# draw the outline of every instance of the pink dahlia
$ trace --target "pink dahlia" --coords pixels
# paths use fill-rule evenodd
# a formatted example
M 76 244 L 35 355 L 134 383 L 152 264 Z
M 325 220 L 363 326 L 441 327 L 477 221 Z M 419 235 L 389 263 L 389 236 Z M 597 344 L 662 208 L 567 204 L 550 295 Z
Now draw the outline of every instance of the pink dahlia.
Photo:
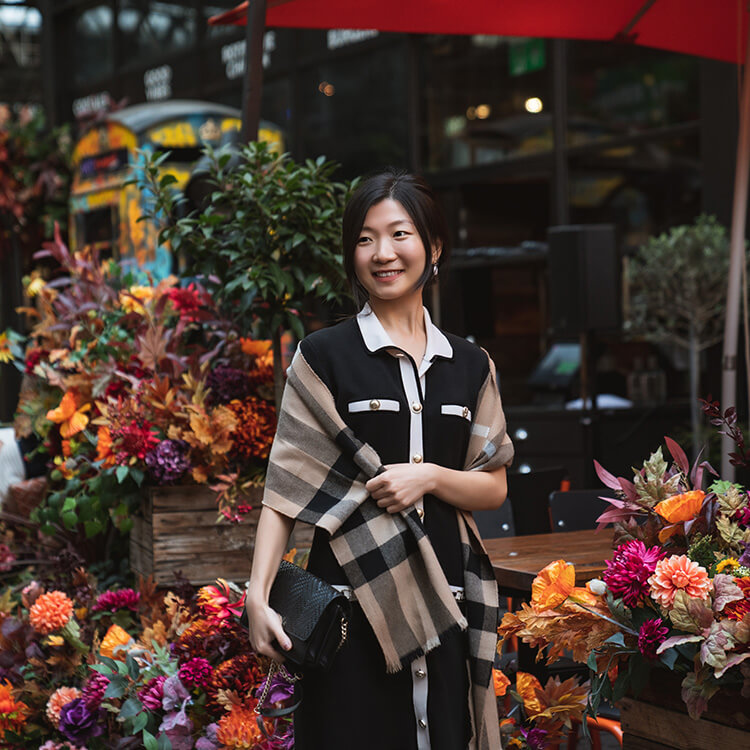
M 119 589 L 121 590 L 106 591 L 101 594 L 92 608 L 92 611 L 108 611 L 114 613 L 122 609 L 128 609 L 136 613 L 138 606 L 140 593 L 130 589 Z
M 667 637 L 669 630 L 660 618 L 653 618 L 645 621 L 640 627 L 638 639 L 638 647 L 642 655 L 647 658 L 653 660 L 657 658 L 657 650 Z
M 65 705 L 81 697 L 81 691 L 77 688 L 64 686 L 56 689 L 49 697 L 46 708 L 46 715 L 52 725 L 57 728 L 59 724 L 61 711 Z
M 164 693 L 163 686 L 167 678 L 166 675 L 160 675 L 148 681 L 145 686 L 138 691 L 138 697 L 145 708 L 150 711 L 154 711 L 161 710 L 162 706 L 162 701 Z
M 692 598 L 702 600 L 706 598 L 711 589 L 711 581 L 705 569 L 684 555 L 673 555 L 657 562 L 654 573 L 649 579 L 651 597 L 664 607 L 671 608 L 678 590 L 683 590 Z
M 94 710 L 100 706 L 110 681 L 106 676 L 96 671 L 92 671 L 85 684 L 82 691 L 82 697 L 88 708 Z
M 211 679 L 212 673 L 212 669 L 210 664 L 205 658 L 199 657 L 194 657 L 180 666 L 178 674 L 179 678 L 185 685 L 200 688 L 205 687 Z
M 602 576 L 609 589 L 616 598 L 621 598 L 628 607 L 635 607 L 649 592 L 648 578 L 653 574 L 658 561 L 663 558 L 666 553 L 658 547 L 647 548 L 642 541 L 634 540 L 617 547 L 612 560 L 606 561 L 606 569 Z

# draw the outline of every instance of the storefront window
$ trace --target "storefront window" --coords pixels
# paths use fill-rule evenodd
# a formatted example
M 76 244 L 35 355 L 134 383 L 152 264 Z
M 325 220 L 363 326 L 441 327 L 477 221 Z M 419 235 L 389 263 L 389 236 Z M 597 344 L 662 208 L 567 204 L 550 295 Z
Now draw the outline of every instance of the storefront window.
M 505 159 L 552 149 L 551 106 L 548 43 L 540 39 L 513 39 L 495 36 L 475 35 L 471 36 L 426 36 L 421 43 L 421 72 L 423 83 L 423 108 L 426 127 L 423 137 L 424 164 L 431 170 L 473 166 L 501 161 Z
M 569 44 L 569 66 L 568 141 L 573 145 L 598 141 L 624 134 L 635 133 L 697 120 L 699 116 L 699 63 L 698 58 L 631 45 L 577 41 Z
M 298 129 L 300 141 L 296 151 L 307 156 L 324 155 L 341 163 L 344 176 L 351 177 L 386 165 L 408 166 L 408 117 L 406 56 L 401 45 L 389 45 L 369 51 L 367 55 L 344 56 L 322 64 L 303 69 L 299 73 L 300 125 Z
M 141 60 L 143 56 L 164 56 L 194 44 L 196 39 L 196 9 L 184 3 L 172 2 L 163 2 L 156 0 L 120 0 L 117 22 L 121 38 L 123 60 Z
M 109 4 L 102 4 L 90 8 L 82 12 L 77 18 L 74 25 L 74 38 L 71 47 L 73 55 L 74 79 L 76 84 L 86 84 L 111 74 L 114 66 L 112 41 L 113 11 Z

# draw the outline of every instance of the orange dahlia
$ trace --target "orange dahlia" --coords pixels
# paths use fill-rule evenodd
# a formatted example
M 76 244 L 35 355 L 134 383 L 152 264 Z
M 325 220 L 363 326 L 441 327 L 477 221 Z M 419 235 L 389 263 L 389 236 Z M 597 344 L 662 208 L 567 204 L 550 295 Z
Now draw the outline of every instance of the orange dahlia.
M 648 580 L 650 587 L 650 596 L 667 609 L 672 607 L 677 591 L 683 590 L 692 598 L 701 600 L 705 599 L 711 588 L 711 581 L 705 569 L 684 555 L 673 555 L 657 562 L 654 572 Z
M 124 661 L 126 657 L 126 649 L 135 642 L 128 632 L 118 625 L 112 624 L 107 631 L 100 645 L 100 655 L 117 660 Z
M 60 687 L 51 694 L 48 700 L 46 710 L 46 715 L 50 722 L 54 727 L 58 727 L 62 708 L 68 703 L 76 699 L 81 697 L 81 692 L 78 688 L 72 687 Z
M 5 680 L 0 683 L 0 739 L 4 738 L 6 730 L 18 732 L 25 722 L 28 714 L 28 706 L 24 703 L 15 699 L 12 693 L 12 686 L 9 681 Z
M 575 587 L 575 567 L 561 559 L 548 564 L 537 576 L 532 583 L 532 606 L 536 612 L 555 608 L 564 602 L 573 591 Z
M 256 721 L 257 717 L 253 710 L 243 706 L 235 706 L 231 711 L 220 719 L 216 736 L 219 743 L 225 748 L 250 750 L 265 739 Z
M 71 599 L 62 591 L 52 591 L 39 596 L 29 610 L 29 621 L 36 631 L 46 635 L 64 627 L 70 619 L 73 611 L 73 605 Z
M 692 519 L 697 515 L 701 508 L 706 494 L 701 490 L 694 490 L 688 492 L 673 496 L 657 504 L 654 509 L 656 513 L 670 523 L 677 523 L 687 521 Z
M 265 400 L 251 396 L 243 400 L 233 400 L 227 405 L 237 419 L 237 427 L 232 434 L 233 446 L 236 456 L 242 460 L 267 459 L 276 429 L 276 414 L 275 407 Z
M 725 605 L 723 612 L 730 620 L 741 620 L 750 613 L 750 577 L 743 577 L 741 578 L 736 578 L 734 582 L 738 585 L 744 595 L 744 599 L 730 602 Z

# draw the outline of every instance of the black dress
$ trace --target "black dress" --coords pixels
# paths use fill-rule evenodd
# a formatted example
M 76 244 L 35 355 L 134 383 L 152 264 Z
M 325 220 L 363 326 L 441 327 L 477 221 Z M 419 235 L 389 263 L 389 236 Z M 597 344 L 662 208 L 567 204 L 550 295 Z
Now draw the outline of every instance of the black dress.
M 302 354 L 334 395 L 338 411 L 357 436 L 375 448 L 384 464 L 427 461 L 455 469 L 463 468 L 478 393 L 490 367 L 484 351 L 460 338 L 445 334 L 431 324 L 426 311 L 427 343 L 424 362 L 418 364 L 393 345 L 375 315 L 367 308 L 356 318 L 308 336 L 300 345 Z M 304 700 L 295 715 L 295 750 L 465 750 L 471 737 L 466 638 L 461 632 L 447 638 L 424 658 L 394 674 L 387 674 L 382 651 L 360 607 L 354 604 L 349 636 L 329 672 L 304 676 Z M 428 494 L 423 499 L 423 522 L 450 586 L 463 587 L 463 563 L 455 508 Z M 307 569 L 334 584 L 348 583 L 330 548 L 326 531 L 317 528 Z

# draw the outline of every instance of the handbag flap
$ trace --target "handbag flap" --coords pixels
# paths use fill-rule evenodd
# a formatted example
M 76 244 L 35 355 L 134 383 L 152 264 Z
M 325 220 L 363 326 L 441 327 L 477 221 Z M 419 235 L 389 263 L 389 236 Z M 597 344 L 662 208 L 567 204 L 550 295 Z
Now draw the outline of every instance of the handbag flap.
M 334 601 L 340 601 L 344 604 L 348 603 L 346 597 L 326 582 L 305 570 L 285 561 L 282 561 L 269 595 L 269 606 L 280 614 L 285 632 L 301 640 L 307 640 L 311 635 L 327 607 Z

